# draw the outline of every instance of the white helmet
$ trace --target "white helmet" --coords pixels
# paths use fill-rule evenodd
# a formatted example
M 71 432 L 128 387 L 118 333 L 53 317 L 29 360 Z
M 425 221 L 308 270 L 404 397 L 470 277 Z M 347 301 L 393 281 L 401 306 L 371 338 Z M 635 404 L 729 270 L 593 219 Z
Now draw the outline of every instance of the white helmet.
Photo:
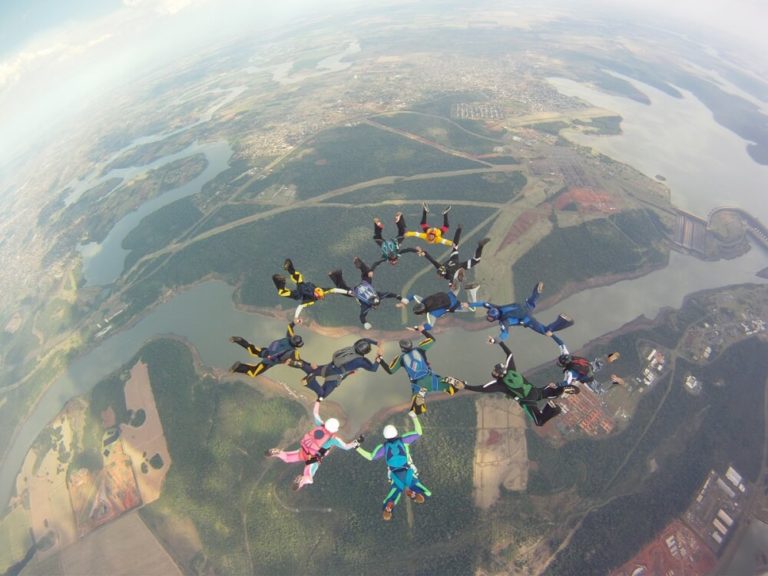
M 395 426 L 391 425 L 386 425 L 383 430 L 383 436 L 388 440 L 396 438 L 398 436 L 398 432 Z
M 335 418 L 328 418 L 324 423 L 324 428 L 332 434 L 338 432 L 340 425 L 339 421 Z

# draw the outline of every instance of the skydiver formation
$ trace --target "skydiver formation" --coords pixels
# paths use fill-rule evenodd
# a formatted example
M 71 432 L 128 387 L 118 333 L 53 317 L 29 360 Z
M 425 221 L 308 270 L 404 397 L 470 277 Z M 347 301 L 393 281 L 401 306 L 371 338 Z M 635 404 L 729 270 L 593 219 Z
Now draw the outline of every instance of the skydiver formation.
M 477 299 L 479 284 L 465 281 L 469 272 L 481 262 L 483 248 L 491 239 L 482 237 L 470 258 L 462 260 L 459 255 L 462 226 L 457 226 L 452 241 L 445 237 L 449 230 L 449 206 L 442 211 L 442 227 L 429 226 L 429 206 L 423 203 L 420 232 L 408 231 L 403 212 L 395 213 L 396 237 L 385 239 L 381 218 L 373 218 L 373 239 L 379 249 L 378 259 L 369 266 L 357 255 L 353 261 L 360 274 L 360 282 L 353 287 L 347 285 L 340 267 L 327 273 L 334 287 L 321 287 L 304 279 L 289 257 L 282 264 L 294 287 L 288 288 L 286 276 L 277 273 L 272 277 L 279 296 L 299 301 L 284 337 L 261 348 L 236 335 L 229 339 L 262 360 L 256 365 L 235 362 L 229 370 L 255 378 L 273 366 L 283 364 L 304 371 L 302 383 L 317 395 L 313 411 L 315 427 L 302 437 L 299 449 L 290 451 L 272 447 L 265 454 L 288 463 L 302 462 L 305 470 L 293 482 L 294 491 L 313 483 L 319 464 L 334 447 L 356 451 L 368 460 L 386 459 L 390 488 L 382 504 L 382 519 L 391 520 L 394 508 L 403 494 L 420 505 L 432 494 L 421 481 L 411 459 L 410 446 L 423 435 L 419 417 L 427 411 L 426 395 L 441 392 L 453 396 L 460 390 L 485 393 L 499 392 L 518 403 L 537 427 L 562 413 L 554 400 L 565 394 L 579 394 L 578 384 L 586 384 L 596 390 L 594 374 L 619 357 L 618 352 L 592 361 L 571 354 L 558 333 L 575 323 L 568 315 L 561 314 L 550 324 L 543 324 L 532 315 L 544 287 L 539 281 L 524 302 L 499 305 Z M 323 300 L 329 294 L 342 295 L 355 300 L 360 306 L 359 320 L 365 330 L 372 328 L 368 315 L 386 299 L 396 300 L 396 307 L 403 308 L 413 302 L 413 314 L 425 317 L 421 325 L 406 328 L 423 336 L 419 342 L 403 338 L 398 342 L 399 352 L 389 363 L 383 359 L 383 344 L 370 338 L 360 338 L 353 345 L 336 351 L 328 363 L 320 365 L 302 359 L 298 352 L 305 342 L 294 331 L 303 309 Z M 321 403 L 347 378 L 360 369 L 375 373 L 380 366 L 390 376 L 403 367 L 409 381 L 411 402 L 409 412 L 415 430 L 401 435 L 392 424 L 383 428 L 384 441 L 369 452 L 362 447 L 363 436 L 347 443 L 337 436 L 341 423 L 335 418 L 322 419 L 319 414 Z M 487 322 L 498 323 L 500 331 L 497 337 L 489 336 L 488 343 L 500 345 L 506 359 L 492 367 L 490 382 L 475 386 L 455 376 L 444 376 L 435 371 L 426 354 L 437 341 L 431 330 L 438 318 L 454 312 L 473 312 L 477 309 L 485 310 Z M 531 383 L 516 368 L 512 351 L 506 343 L 510 326 L 522 326 L 551 338 L 560 349 L 556 362 L 563 372 L 562 381 L 542 387 Z M 374 270 L 382 263 L 397 264 L 401 256 L 410 253 L 426 258 L 435 269 L 438 277 L 446 281 L 448 289 L 425 297 L 376 289 L 373 285 Z M 420 239 L 429 244 L 451 247 L 448 257 L 443 263 L 420 246 L 402 246 L 409 238 Z M 621 378 L 611 374 L 611 385 L 622 384 Z M 374 346 L 378 347 L 374 360 L 367 358 Z M 461 287 L 466 291 L 465 302 L 459 299 Z

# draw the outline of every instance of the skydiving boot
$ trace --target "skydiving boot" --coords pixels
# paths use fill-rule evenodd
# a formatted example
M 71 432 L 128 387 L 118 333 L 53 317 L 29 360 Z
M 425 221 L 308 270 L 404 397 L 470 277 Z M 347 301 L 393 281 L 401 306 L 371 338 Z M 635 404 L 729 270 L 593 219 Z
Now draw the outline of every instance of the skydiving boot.
M 544 283 L 541 281 L 539 281 L 536 286 L 535 292 L 539 295 L 543 293 L 544 286 Z
M 285 277 L 279 274 L 274 274 L 272 277 L 273 282 L 275 285 L 279 293 L 287 289 L 285 287 L 286 285 L 286 281 Z
M 384 521 L 390 521 L 392 518 L 392 513 L 394 506 L 394 502 L 390 501 L 386 505 L 383 511 L 382 516 Z
M 564 329 L 574 325 L 573 319 L 569 316 L 564 314 L 560 314 L 557 319 L 546 327 L 547 332 L 556 332 Z
M 448 213 L 451 210 L 452 206 L 450 205 L 443 210 L 442 214 L 444 215 Z
M 405 491 L 406 496 L 418 504 L 421 504 L 425 502 L 425 498 L 424 495 L 408 488 Z
M 241 337 L 237 336 L 233 336 L 229 338 L 230 342 L 235 343 L 242 347 L 246 349 L 248 349 L 251 345 L 248 341 Z
M 418 393 L 413 396 L 412 403 L 410 410 L 417 415 L 425 414 L 427 410 L 425 399 L 426 393 L 426 388 L 421 388 Z
M 427 203 L 425 202 L 423 202 L 422 205 L 424 211 L 428 213 L 430 212 L 429 207 Z
M 450 387 L 446 390 L 449 395 L 453 396 L 457 390 L 464 389 L 465 385 L 464 381 L 451 376 L 443 377 L 443 381 Z
M 246 364 L 240 362 L 236 362 L 230 367 L 229 371 L 233 373 L 240 373 L 247 374 L 252 367 Z
M 295 273 L 295 269 L 291 259 L 290 258 L 286 258 L 283 265 L 283 269 L 289 272 L 289 274 L 293 275 Z

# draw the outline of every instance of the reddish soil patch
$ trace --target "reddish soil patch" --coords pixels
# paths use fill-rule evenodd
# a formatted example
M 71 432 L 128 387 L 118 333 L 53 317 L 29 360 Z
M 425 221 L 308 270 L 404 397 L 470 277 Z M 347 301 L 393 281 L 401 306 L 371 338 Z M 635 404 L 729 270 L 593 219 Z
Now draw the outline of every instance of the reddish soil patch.
M 506 246 L 515 242 L 529 230 L 538 222 L 547 218 L 550 211 L 550 204 L 544 203 L 534 209 L 524 211 L 515 221 L 510 228 L 505 237 L 497 249 L 496 254 Z
M 580 211 L 607 213 L 615 213 L 618 209 L 618 204 L 613 196 L 605 192 L 597 191 L 591 188 L 571 188 L 556 199 L 554 205 L 557 210 L 562 210 L 567 206 L 574 203 Z
M 714 567 L 716 563 L 716 558 L 698 536 L 679 520 L 675 520 L 660 533 L 657 538 L 640 551 L 634 558 L 618 569 L 610 573 L 611 576 L 630 576 L 640 569 L 645 568 L 644 574 L 683 574 L 687 576 L 702 576 L 709 573 Z

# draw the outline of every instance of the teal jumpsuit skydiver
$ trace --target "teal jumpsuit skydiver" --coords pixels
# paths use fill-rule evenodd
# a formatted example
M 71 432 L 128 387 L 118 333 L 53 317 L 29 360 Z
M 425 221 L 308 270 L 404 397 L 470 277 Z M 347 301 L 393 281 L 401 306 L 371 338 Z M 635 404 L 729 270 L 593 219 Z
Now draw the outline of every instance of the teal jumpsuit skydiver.
M 391 487 L 382 504 L 383 520 L 391 520 L 393 508 L 399 501 L 403 492 L 416 503 L 423 503 L 426 497 L 431 496 L 431 492 L 418 478 L 418 471 L 412 463 L 409 446 L 422 436 L 422 428 L 415 412 L 408 412 L 414 423 L 414 431 L 399 436 L 394 426 L 388 425 L 384 430 L 386 441 L 369 452 L 361 447 L 357 447 L 356 451 L 365 458 L 371 461 L 386 458 Z
M 379 218 L 374 218 L 374 234 L 373 238 L 379 247 L 381 251 L 382 258 L 374 261 L 370 267 L 371 271 L 375 270 L 378 266 L 384 262 L 389 262 L 392 266 L 398 263 L 400 255 L 407 253 L 419 253 L 421 249 L 409 247 L 403 249 L 401 245 L 404 239 L 407 227 L 402 212 L 398 212 L 395 216 L 395 222 L 397 226 L 397 237 L 386 240 L 383 237 L 383 225 Z

